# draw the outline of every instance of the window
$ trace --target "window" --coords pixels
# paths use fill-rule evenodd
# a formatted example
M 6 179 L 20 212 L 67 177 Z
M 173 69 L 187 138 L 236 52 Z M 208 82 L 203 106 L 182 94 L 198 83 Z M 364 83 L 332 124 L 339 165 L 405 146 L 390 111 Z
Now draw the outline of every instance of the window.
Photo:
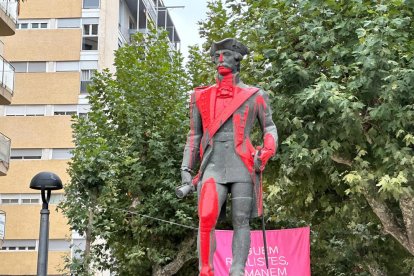
M 0 194 L 0 204 L 6 204 L 23 205 L 34 204 L 38 204 L 41 202 L 40 198 L 40 194 Z
M 5 106 L 5 112 L 6 116 L 25 116 L 26 110 L 26 106 L 22 105 L 16 105 L 12 106 Z
M 10 159 L 30 160 L 37 159 L 41 159 L 42 155 L 42 149 L 11 149 L 11 155 Z
M 44 116 L 46 107 L 45 105 L 11 105 L 9 106 L 5 106 L 5 115 L 8 116 Z
M 74 71 L 79 71 L 79 62 L 77 61 L 57 61 L 56 64 L 56 72 Z
M 15 72 L 18 73 L 26 73 L 27 71 L 27 62 L 11 62 L 11 63 L 15 69 Z
M 28 29 L 29 25 L 28 23 L 19 23 L 18 25 L 17 23 L 17 28 L 20 29 Z
M 57 19 L 57 27 L 60 28 L 80 28 L 80 18 L 66 18 L 62 19 Z
M 99 9 L 99 2 L 101 1 L 97 0 L 83 0 L 83 8 L 86 9 Z
M 71 159 L 73 155 L 72 155 L 71 151 L 74 149 L 70 148 L 64 148 L 60 149 L 56 148 L 52 150 L 52 159 Z
M 28 62 L 28 72 L 46 72 L 46 62 Z
M 87 105 L 78 105 L 78 116 L 87 116 L 87 112 L 88 114 L 90 110 L 90 105 L 86 104 Z
M 82 50 L 98 50 L 98 24 L 84 24 L 83 27 L 83 35 L 82 46 Z
M 15 72 L 18 73 L 37 72 L 46 72 L 46 62 L 44 61 L 42 62 L 13 62 L 11 63 L 15 69 Z
M 33 198 L 31 199 L 27 198 L 23 198 L 21 202 L 23 204 L 37 204 L 39 203 L 39 199 L 37 198 Z
M 55 105 L 54 108 L 54 115 L 72 115 L 77 114 L 77 106 L 75 105 Z
M 0 204 L 19 204 L 20 195 L 18 194 L 1 194 L 0 197 Z
M 45 105 L 27 105 L 26 108 L 26 116 L 44 116 L 45 114 Z
M 81 78 L 80 93 L 87 93 L 87 86 L 92 83 L 92 79 L 94 74 L 96 70 L 94 69 L 88 69 L 86 70 L 81 70 Z
M 19 22 L 16 27 L 18 28 L 16 29 L 45 29 L 49 28 L 49 21 L 45 21 L 44 19 L 37 19 L 35 20 L 19 20 Z
M 1 199 L 0 203 L 3 204 L 18 204 L 19 202 L 19 200 L 17 199 L 9 199 L 5 198 L 7 199 Z
M 49 199 L 49 204 L 59 204 L 64 198 L 64 194 L 51 194 L 50 201 Z
M 8 251 L 32 251 L 36 250 L 36 240 L 5 240 L 1 250 Z

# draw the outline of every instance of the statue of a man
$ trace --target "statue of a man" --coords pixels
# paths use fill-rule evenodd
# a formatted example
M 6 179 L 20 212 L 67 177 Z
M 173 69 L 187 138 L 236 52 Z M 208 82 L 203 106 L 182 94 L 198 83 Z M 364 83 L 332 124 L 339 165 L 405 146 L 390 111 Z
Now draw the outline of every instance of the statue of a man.
M 248 86 L 241 82 L 239 75 L 240 69 L 240 63 L 244 55 L 248 54 L 248 48 L 235 39 L 229 38 L 212 44 L 211 51 L 212 60 L 216 64 L 217 74 L 216 84 L 205 87 L 197 87 L 191 96 L 190 109 L 190 129 L 184 151 L 184 155 L 181 169 L 183 184 L 193 184 L 197 186 L 198 200 L 199 229 L 198 236 L 199 268 L 201 276 L 214 276 L 213 261 L 213 256 L 215 248 L 215 235 L 214 231 L 221 209 L 223 211 L 228 192 L 232 197 L 232 220 L 234 232 L 232 244 L 233 258 L 230 275 L 244 276 L 244 271 L 250 247 L 250 233 L 249 218 L 262 215 L 262 192 L 261 173 L 270 157 L 275 154 L 277 146 L 277 130 L 272 118 L 268 97 L 265 92 L 258 88 Z M 263 146 L 253 147 L 249 136 L 257 119 L 263 133 Z M 192 180 L 191 173 L 199 161 L 201 160 L 199 172 L 196 177 Z

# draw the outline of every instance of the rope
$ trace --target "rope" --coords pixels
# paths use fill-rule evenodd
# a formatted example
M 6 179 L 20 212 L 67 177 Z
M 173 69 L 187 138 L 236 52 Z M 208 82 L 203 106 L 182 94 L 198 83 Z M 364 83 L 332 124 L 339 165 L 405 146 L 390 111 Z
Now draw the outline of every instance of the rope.
M 198 228 L 191 226 L 178 223 L 170 221 L 169 221 L 162 219 L 150 216 L 141 214 L 140 213 L 128 210 L 121 209 L 112 207 L 111 209 L 120 211 L 128 213 L 137 215 L 142 217 L 151 219 L 166 223 L 182 227 L 194 230 L 198 230 Z

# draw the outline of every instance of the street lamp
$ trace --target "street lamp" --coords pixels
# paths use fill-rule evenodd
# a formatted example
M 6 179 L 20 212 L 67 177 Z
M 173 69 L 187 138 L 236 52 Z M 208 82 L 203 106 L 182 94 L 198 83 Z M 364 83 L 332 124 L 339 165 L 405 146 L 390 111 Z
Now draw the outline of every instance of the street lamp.
M 62 182 L 60 178 L 55 174 L 50 172 L 40 172 L 31 179 L 30 185 L 30 189 L 41 190 L 42 204 L 42 208 L 40 212 L 41 216 L 40 221 L 39 246 L 38 253 L 37 272 L 37 276 L 46 276 L 47 274 L 48 253 L 49 237 L 49 216 L 50 212 L 48 208 L 50 198 L 52 190 L 58 190 L 62 189 Z

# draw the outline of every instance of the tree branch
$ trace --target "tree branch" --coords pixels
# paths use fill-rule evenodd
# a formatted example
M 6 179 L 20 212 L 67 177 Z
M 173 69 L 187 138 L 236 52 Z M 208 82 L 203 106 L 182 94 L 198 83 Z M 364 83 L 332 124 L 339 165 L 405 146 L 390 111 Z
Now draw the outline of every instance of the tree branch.
M 391 211 L 386 204 L 380 201 L 367 189 L 363 189 L 363 194 L 374 212 L 380 220 L 384 228 L 385 232 L 391 235 L 405 248 L 412 254 L 414 255 L 414 253 L 411 248 L 407 235 L 406 231 L 399 226 L 396 221 Z
M 345 159 L 336 155 L 332 155 L 331 157 L 331 161 L 332 160 L 337 163 L 346 165 L 350 167 L 352 166 L 352 161 Z
M 408 242 L 410 247 L 410 252 L 413 256 L 414 254 L 414 198 L 409 196 L 403 196 L 400 200 L 399 205 L 400 203 L 400 208 L 402 213 L 405 226 L 407 233 Z
M 195 258 L 195 254 L 192 254 L 192 249 L 196 239 L 196 233 L 193 233 L 192 235 L 188 237 L 181 243 L 180 248 L 177 255 L 175 259 L 163 267 L 157 266 L 153 267 L 153 271 L 152 276 L 171 276 L 176 274 L 182 267 L 186 262 L 194 258 Z

